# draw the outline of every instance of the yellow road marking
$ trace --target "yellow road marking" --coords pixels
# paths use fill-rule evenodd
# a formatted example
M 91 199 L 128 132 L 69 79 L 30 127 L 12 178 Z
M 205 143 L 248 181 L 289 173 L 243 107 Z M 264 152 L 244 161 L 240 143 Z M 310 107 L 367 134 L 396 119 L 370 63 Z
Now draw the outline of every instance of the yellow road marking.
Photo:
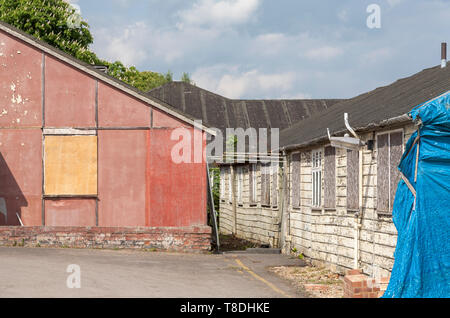
M 241 267 L 255 278 L 260 281 L 264 283 L 276 292 L 286 297 L 291 298 L 291 296 L 287 294 L 283 291 L 278 288 L 274 285 L 266 280 L 255 273 L 241 262 L 240 260 L 236 258 L 236 261 L 240 267 Z

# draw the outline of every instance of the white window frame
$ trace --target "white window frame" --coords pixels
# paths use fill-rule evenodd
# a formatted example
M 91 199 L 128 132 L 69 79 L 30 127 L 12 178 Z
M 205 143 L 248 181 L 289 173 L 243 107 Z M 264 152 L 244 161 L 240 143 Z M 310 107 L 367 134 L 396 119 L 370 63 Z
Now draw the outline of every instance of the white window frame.
M 389 211 L 392 212 L 393 206 L 393 202 L 391 202 L 391 194 L 390 196 L 391 190 L 391 147 L 390 142 L 391 140 L 390 135 L 388 138 L 388 165 L 389 169 L 388 170 L 389 174 L 388 183 L 389 188 L 388 191 L 389 207 Z M 405 133 L 404 128 L 401 128 L 397 129 L 389 130 L 377 132 L 375 135 L 376 144 L 374 149 L 378 149 L 378 136 L 387 134 L 391 134 L 395 133 L 402 132 L 402 153 L 404 153 L 405 149 Z M 377 166 L 379 161 L 378 154 L 378 150 L 377 152 L 377 156 L 376 160 Z M 377 194 L 377 201 L 378 199 L 378 192 Z
M 312 207 L 322 207 L 322 188 L 323 166 L 323 160 L 324 150 L 322 147 L 321 149 L 313 150 L 311 154 L 311 169 L 312 183 L 311 181 L 312 187 L 312 201 L 311 203 Z

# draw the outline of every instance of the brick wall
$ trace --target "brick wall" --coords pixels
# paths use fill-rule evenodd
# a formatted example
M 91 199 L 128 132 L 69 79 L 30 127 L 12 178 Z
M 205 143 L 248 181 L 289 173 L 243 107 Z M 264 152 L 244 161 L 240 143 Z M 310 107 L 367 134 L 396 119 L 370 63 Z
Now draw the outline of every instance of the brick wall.
M 386 290 L 389 281 L 389 277 L 385 277 L 377 279 L 371 278 L 363 274 L 361 270 L 349 270 L 344 278 L 344 298 L 378 298 L 382 296 Z
M 211 244 L 211 228 L 208 226 L 199 226 L 172 228 L 156 227 L 151 228 L 147 227 L 41 227 L 21 227 L 7 226 L 5 227 L 0 227 L 0 246 L 59 247 L 90 248 L 129 248 L 133 249 L 148 248 L 153 248 L 171 251 L 194 252 L 201 252 L 210 250 Z

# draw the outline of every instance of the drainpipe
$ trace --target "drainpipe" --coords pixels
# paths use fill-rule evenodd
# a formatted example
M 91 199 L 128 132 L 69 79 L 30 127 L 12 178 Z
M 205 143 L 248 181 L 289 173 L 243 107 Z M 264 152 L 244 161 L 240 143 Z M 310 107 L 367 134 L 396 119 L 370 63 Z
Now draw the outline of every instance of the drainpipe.
M 361 223 L 363 208 L 363 150 L 361 146 L 359 148 L 359 188 L 359 211 L 355 214 L 354 225 L 354 266 L 353 264 L 354 269 L 359 269 L 359 257 L 360 259 L 359 252 L 360 248 L 359 247 L 360 244 L 359 239 L 361 227 Z M 350 125 L 348 121 L 348 113 L 344 113 L 344 121 L 347 129 L 355 138 L 359 139 L 359 137 Z

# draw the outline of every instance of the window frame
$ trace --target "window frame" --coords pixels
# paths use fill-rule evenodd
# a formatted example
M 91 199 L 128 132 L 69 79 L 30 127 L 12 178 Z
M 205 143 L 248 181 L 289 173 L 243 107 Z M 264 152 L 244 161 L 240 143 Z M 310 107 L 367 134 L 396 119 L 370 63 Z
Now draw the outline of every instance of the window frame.
M 322 192 L 323 166 L 324 147 L 320 147 L 322 148 L 311 150 L 311 178 L 312 176 L 311 183 L 312 194 L 311 201 L 311 207 L 316 208 L 321 208 L 323 203 L 322 202 Z M 317 160 L 314 156 L 318 154 L 320 155 L 318 159 L 319 163 L 318 165 L 314 165 Z

